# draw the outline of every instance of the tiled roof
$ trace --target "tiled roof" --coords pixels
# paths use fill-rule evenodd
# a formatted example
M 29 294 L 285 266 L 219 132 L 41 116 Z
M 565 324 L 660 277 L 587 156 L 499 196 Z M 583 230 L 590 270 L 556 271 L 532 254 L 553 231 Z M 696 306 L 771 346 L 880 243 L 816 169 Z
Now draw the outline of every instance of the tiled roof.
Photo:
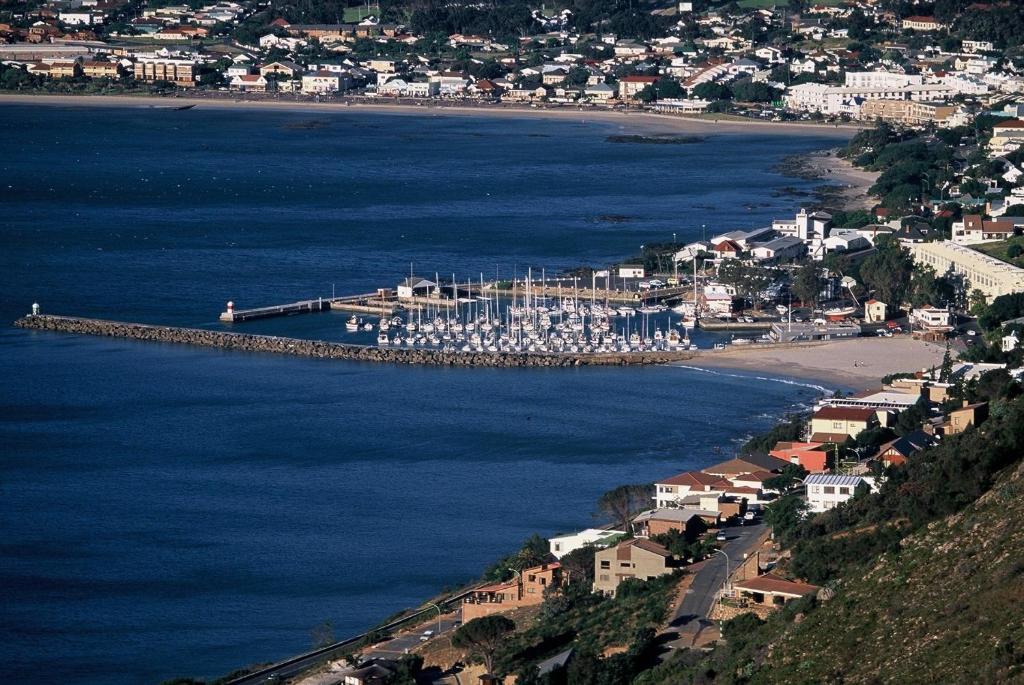
M 849 407 L 824 407 L 816 412 L 812 417 L 816 419 L 850 421 L 868 421 L 874 416 L 875 410 L 869 408 Z
M 758 577 L 733 583 L 733 588 L 761 593 L 773 593 L 801 597 L 818 591 L 820 587 L 815 585 L 787 580 L 776 575 L 770 573 Z

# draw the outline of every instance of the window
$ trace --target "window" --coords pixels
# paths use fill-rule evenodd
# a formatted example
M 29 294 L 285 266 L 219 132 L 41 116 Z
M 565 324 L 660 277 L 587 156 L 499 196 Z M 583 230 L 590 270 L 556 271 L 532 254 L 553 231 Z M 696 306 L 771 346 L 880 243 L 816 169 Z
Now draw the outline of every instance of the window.
M 844 427 L 843 426 L 842 422 L 837 421 L 833 421 L 832 425 L 833 429 L 841 429 Z
M 609 581 L 609 575 L 605 574 L 601 574 L 600 576 L 600 580 L 603 581 Z
M 834 494 L 835 492 L 835 487 L 831 486 L 824 486 L 823 490 L 824 494 Z
M 554 547 L 556 552 L 559 551 L 561 551 L 561 548 L 560 543 L 555 543 Z
M 849 495 L 850 493 L 850 488 L 848 487 L 840 487 L 838 492 L 842 495 Z
M 529 582 L 536 582 L 536 576 L 535 574 L 531 574 L 527 576 L 528 583 Z
M 601 562 L 600 560 L 600 568 L 605 569 L 610 569 L 610 561 L 606 560 L 602 560 Z
M 631 563 L 629 562 L 620 562 L 620 567 L 625 568 L 631 568 Z

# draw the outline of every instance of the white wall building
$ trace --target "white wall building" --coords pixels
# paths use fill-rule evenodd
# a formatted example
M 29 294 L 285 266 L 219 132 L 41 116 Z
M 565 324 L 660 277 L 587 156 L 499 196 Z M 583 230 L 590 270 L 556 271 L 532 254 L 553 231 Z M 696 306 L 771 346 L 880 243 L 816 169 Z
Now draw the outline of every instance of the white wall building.
M 549 538 L 549 546 L 551 554 L 560 559 L 571 552 L 589 545 L 602 548 L 606 547 L 618 540 L 619 536 L 624 535 L 624 531 L 605 529 L 587 529 L 575 533 Z
M 805 492 L 810 512 L 815 513 L 821 513 L 844 503 L 853 497 L 857 487 L 863 483 L 873 490 L 875 489 L 873 478 L 867 477 L 824 474 L 811 474 L 804 480 Z

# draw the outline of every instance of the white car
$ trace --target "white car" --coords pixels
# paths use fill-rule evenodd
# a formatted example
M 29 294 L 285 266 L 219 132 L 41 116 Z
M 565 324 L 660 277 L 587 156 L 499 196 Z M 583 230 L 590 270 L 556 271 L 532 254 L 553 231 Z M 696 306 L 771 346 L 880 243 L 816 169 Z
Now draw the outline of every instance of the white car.
M 428 641 L 434 634 L 434 630 L 425 630 L 422 634 L 419 639 L 424 642 Z

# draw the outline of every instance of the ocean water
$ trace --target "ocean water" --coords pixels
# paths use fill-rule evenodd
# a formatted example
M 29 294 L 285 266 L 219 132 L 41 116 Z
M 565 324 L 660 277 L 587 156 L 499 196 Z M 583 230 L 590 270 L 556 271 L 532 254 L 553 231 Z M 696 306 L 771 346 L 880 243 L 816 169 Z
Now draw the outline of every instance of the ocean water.
M 591 524 L 599 493 L 623 482 L 642 482 L 729 456 L 739 439 L 816 396 L 813 386 L 778 379 L 677 368 L 544 370 L 405 368 L 274 357 L 0 329 L 0 592 L 0 650 L 11 682 L 152 683 L 180 674 L 215 676 L 240 666 L 284 657 L 310 647 L 312 627 L 328 619 L 342 637 L 477 573 L 535 531 L 547 536 Z M 756 225 L 793 213 L 812 184 L 771 170 L 783 156 L 838 145 L 831 132 L 802 137 L 714 132 L 692 145 L 617 144 L 606 136 L 638 131 L 634 122 L 557 121 L 348 113 L 0 106 L 0 318 L 12 321 L 37 300 L 47 312 L 213 327 L 226 299 L 245 307 L 395 284 L 407 270 L 475 277 L 612 262 L 649 243 Z M 337 314 L 273 320 L 238 329 L 345 339 Z

